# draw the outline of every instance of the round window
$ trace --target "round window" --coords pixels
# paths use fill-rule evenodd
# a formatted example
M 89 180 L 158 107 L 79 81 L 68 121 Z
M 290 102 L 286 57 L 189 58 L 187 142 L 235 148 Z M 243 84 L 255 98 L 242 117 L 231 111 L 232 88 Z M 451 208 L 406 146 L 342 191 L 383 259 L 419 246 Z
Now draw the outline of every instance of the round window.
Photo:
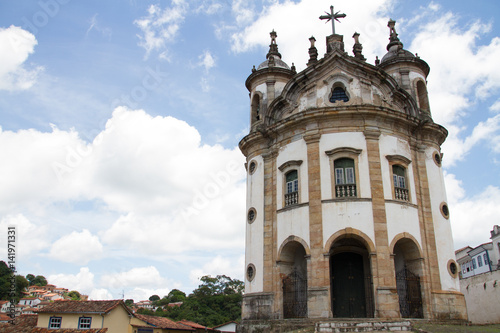
M 255 172 L 257 165 L 255 161 L 252 161 L 249 166 L 249 173 L 252 174 Z
M 256 211 L 253 207 L 251 208 L 250 208 L 247 214 L 247 217 L 248 223 L 253 223 L 255 219 L 256 215 Z
M 444 203 L 441 203 L 440 208 L 441 214 L 442 214 L 444 218 L 449 219 L 449 209 L 446 203 L 442 202 Z
M 253 264 L 249 264 L 247 268 L 247 273 L 246 271 L 247 279 L 248 281 L 252 281 L 254 279 L 255 275 L 255 266 Z
M 447 266 L 449 274 L 453 277 L 456 278 L 458 275 L 458 266 L 456 262 L 452 259 L 450 259 Z
M 434 161 L 436 164 L 436 165 L 440 167 L 442 162 L 442 158 L 440 153 L 436 151 L 435 153 L 434 151 L 433 157 Z

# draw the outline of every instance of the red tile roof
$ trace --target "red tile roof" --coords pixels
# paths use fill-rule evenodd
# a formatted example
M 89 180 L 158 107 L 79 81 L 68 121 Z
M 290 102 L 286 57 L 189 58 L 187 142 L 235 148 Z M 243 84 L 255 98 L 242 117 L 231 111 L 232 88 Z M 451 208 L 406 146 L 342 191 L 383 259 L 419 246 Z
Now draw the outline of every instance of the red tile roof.
M 167 329 L 187 331 L 194 331 L 194 329 L 181 324 L 175 322 L 167 318 L 163 317 L 144 315 L 139 314 L 135 314 L 136 317 L 141 320 L 145 322 L 158 328 Z
M 0 313 L 0 321 L 10 321 L 12 318 L 6 314 L 4 313 Z
M 37 311 L 39 313 L 100 313 L 98 314 L 106 313 L 121 305 L 129 312 L 130 311 L 126 306 L 122 300 L 91 301 L 77 301 L 59 300 L 45 306 Z
M 199 324 L 194 322 L 183 319 L 183 320 L 180 321 L 176 323 L 178 323 L 192 327 L 196 329 L 205 329 L 211 331 L 212 329 Z
M 37 324 L 37 315 L 28 314 L 30 315 L 22 315 L 14 318 L 14 324 L 6 323 L 0 323 L 0 332 L 5 333 L 30 333 Z

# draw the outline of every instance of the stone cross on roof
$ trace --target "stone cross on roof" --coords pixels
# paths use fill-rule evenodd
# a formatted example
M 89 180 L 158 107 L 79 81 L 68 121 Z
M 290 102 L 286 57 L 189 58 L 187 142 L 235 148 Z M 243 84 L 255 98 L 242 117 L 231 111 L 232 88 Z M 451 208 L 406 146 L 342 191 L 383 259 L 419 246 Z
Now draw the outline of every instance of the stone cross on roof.
M 339 12 L 334 13 L 333 6 L 330 6 L 330 13 L 326 12 L 325 11 L 326 15 L 323 15 L 318 18 L 322 20 L 325 19 L 327 20 L 326 23 L 331 20 L 332 22 L 332 31 L 334 35 L 335 33 L 335 29 L 334 22 L 335 20 L 339 22 L 338 18 L 342 18 L 346 17 L 346 14 L 345 13 L 339 14 Z

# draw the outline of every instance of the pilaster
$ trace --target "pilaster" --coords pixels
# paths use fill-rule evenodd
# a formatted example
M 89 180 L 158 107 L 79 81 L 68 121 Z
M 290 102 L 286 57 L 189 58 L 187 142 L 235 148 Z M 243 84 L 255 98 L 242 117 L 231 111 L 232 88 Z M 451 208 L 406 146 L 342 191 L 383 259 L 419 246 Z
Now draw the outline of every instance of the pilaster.
M 400 316 L 398 295 L 395 283 L 395 272 L 393 262 L 390 255 L 387 227 L 387 221 L 380 156 L 379 140 L 380 130 L 376 127 L 367 127 L 364 132 L 366 140 L 370 182 L 372 198 L 372 207 L 373 215 L 376 253 L 376 257 L 372 258 L 372 264 L 375 263 L 376 267 L 372 267 L 376 301 L 376 317 L 383 318 L 396 318 Z

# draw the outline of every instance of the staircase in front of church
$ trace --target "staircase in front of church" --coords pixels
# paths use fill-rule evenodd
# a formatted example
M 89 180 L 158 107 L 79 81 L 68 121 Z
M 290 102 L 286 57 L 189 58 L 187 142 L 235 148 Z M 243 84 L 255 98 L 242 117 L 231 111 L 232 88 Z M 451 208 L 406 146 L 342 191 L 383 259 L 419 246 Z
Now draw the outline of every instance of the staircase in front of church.
M 347 320 L 324 321 L 316 323 L 314 333 L 329 333 L 352 332 L 412 332 L 411 321 L 405 320 L 385 321 L 381 320 Z

